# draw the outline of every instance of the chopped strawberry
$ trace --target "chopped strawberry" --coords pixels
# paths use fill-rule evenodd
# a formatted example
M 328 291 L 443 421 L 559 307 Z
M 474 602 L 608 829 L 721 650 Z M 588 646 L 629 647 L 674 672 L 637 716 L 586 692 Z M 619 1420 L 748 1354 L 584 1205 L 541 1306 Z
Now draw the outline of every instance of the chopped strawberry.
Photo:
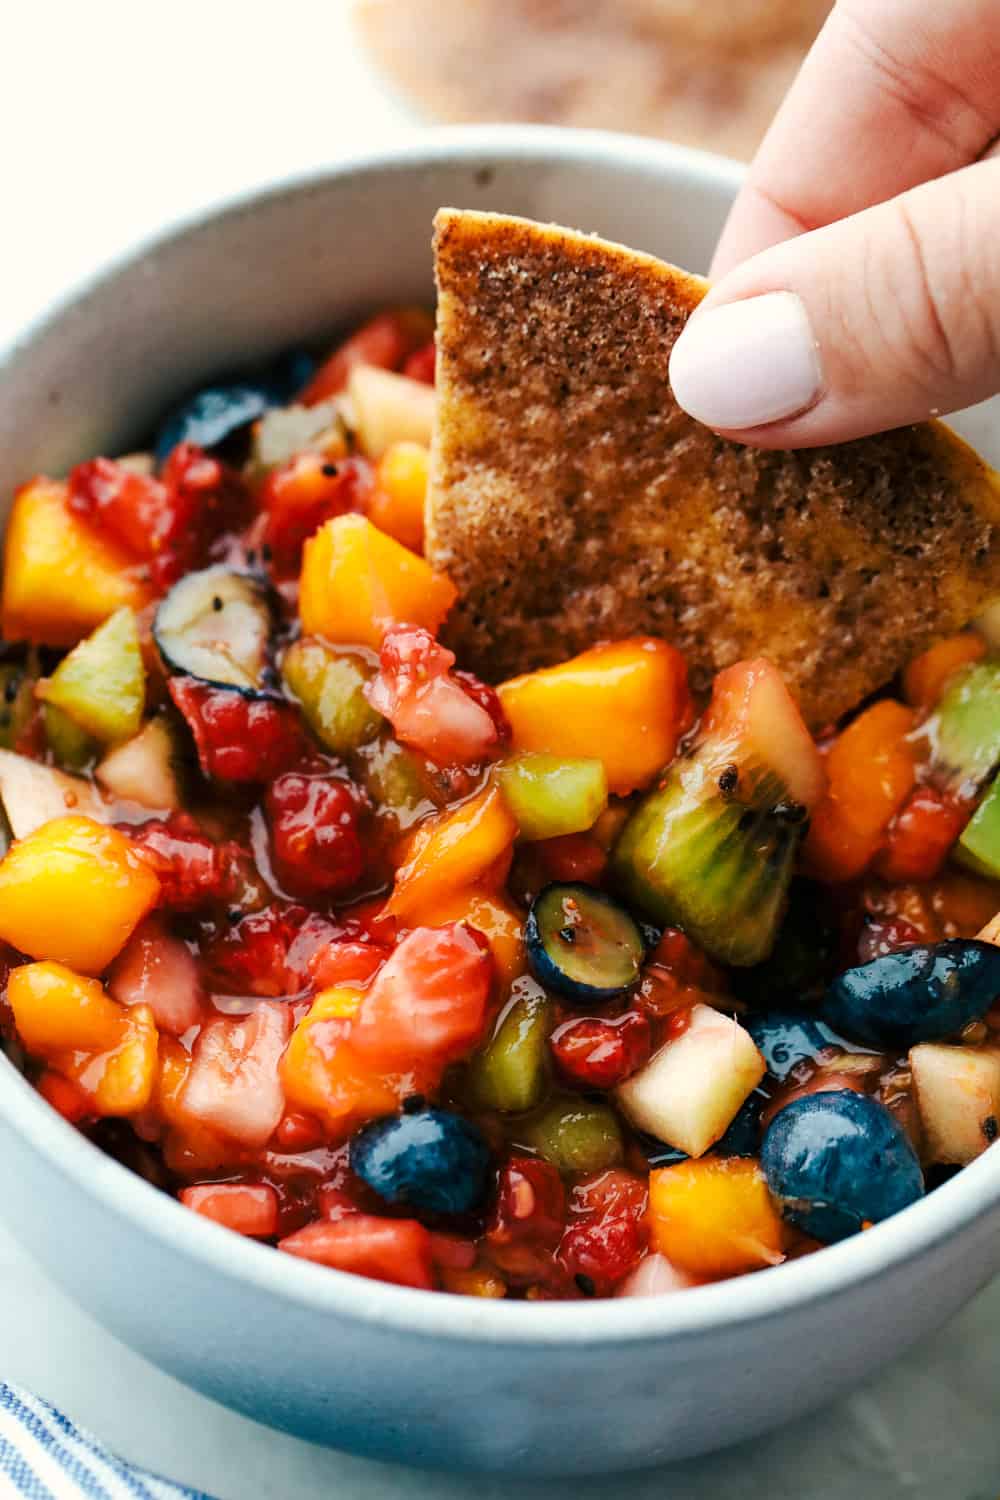
M 356 884 L 363 872 L 365 855 L 358 828 L 360 798 L 354 787 L 347 780 L 290 772 L 278 777 L 268 789 L 265 803 L 271 829 L 273 865 L 283 887 L 298 894 L 311 896 L 341 892 Z
M 287 1005 L 265 1000 L 247 1017 L 218 1019 L 203 1028 L 195 1045 L 191 1066 L 181 1099 L 183 1114 L 249 1147 L 260 1147 L 270 1138 L 284 1114 L 284 1098 L 277 1068 L 290 1034 L 292 1018 Z
M 341 984 L 365 984 L 371 980 L 389 956 L 391 950 L 387 947 L 373 943 L 336 940 L 327 944 L 316 951 L 309 962 L 308 971 L 313 982 L 319 990 Z
M 272 472 L 264 483 L 260 498 L 266 517 L 261 542 L 270 549 L 275 574 L 282 578 L 293 576 L 300 567 L 303 544 L 325 521 L 350 510 L 362 510 L 373 488 L 374 478 L 371 465 L 361 456 L 330 462 L 317 453 L 303 452 Z
M 179 1037 L 203 1019 L 203 993 L 197 963 L 187 944 L 167 932 L 162 919 L 151 915 L 139 926 L 115 962 L 108 977 L 107 988 L 113 999 L 127 1006 L 146 1004 L 151 1008 L 158 1031 Z
M 591 835 L 584 833 L 559 836 L 540 841 L 535 847 L 550 880 L 594 884 L 601 880 L 608 862 L 607 853 Z
M 302 743 L 301 725 L 291 704 L 263 696 L 248 696 L 238 689 L 214 687 L 190 677 L 175 677 L 170 679 L 169 690 L 173 701 L 184 717 L 193 735 L 200 765 L 205 776 L 223 781 L 244 782 L 270 782 L 299 757 Z
M 493 712 L 480 701 L 483 685 L 473 678 L 471 686 L 451 672 L 456 657 L 422 628 L 401 626 L 389 631 L 382 642 L 379 672 L 365 690 L 372 706 L 390 720 L 398 739 L 440 763 L 468 764 L 485 760 L 498 750 L 502 741 Z
M 170 453 L 159 478 L 139 472 L 102 457 L 74 468 L 69 477 L 69 505 L 73 510 L 109 530 L 138 557 L 149 560 L 153 585 L 162 590 L 184 573 L 208 560 L 212 543 L 225 532 L 241 529 L 249 521 L 253 506 L 248 492 L 237 474 L 193 444 L 181 443 Z
M 433 386 L 435 382 L 436 370 L 436 345 L 433 338 L 409 356 L 402 367 L 402 373 L 408 377 Z
M 486 1024 L 494 967 L 487 940 L 463 922 L 455 922 L 439 928 L 416 928 L 401 942 L 366 990 L 351 1030 L 351 1046 L 360 1055 L 383 1066 L 412 1067 L 425 1061 L 443 1065 L 466 1055 L 481 1038 Z
M 360 363 L 397 371 L 411 354 L 425 345 L 431 325 L 427 315 L 418 310 L 400 308 L 381 313 L 372 318 L 333 351 L 298 397 L 299 402 L 308 406 L 316 404 L 340 393 L 346 386 L 352 369 Z
M 323 1144 L 324 1134 L 321 1123 L 310 1115 L 297 1111 L 290 1111 L 284 1115 L 274 1134 L 274 1146 L 279 1151 L 295 1154 L 314 1150 Z
M 180 1190 L 179 1199 L 187 1207 L 218 1224 L 249 1237 L 267 1238 L 277 1234 L 279 1219 L 278 1198 L 274 1188 L 266 1184 L 249 1184 L 224 1182 L 199 1184 Z
M 316 1221 L 281 1241 L 278 1248 L 288 1253 L 339 1270 L 396 1284 L 430 1290 L 434 1288 L 432 1241 L 430 1233 L 415 1220 L 393 1220 L 362 1213 L 350 1213 L 335 1221 Z
M 911 793 L 889 828 L 886 844 L 874 863 L 874 872 L 889 883 L 930 880 L 937 876 L 969 819 L 969 811 L 932 786 L 917 786 Z
M 640 1010 L 629 1010 L 616 1019 L 583 1018 L 566 1022 L 555 1030 L 550 1039 L 552 1055 L 560 1074 L 568 1081 L 583 1089 L 610 1089 L 623 1082 L 647 1061 L 651 1047 L 650 1022 Z

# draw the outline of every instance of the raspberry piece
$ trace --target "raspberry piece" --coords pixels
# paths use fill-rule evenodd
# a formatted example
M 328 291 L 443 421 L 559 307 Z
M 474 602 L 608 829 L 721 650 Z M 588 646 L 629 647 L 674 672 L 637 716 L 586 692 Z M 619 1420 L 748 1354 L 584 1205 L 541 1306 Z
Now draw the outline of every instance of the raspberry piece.
M 160 906 L 179 911 L 192 911 L 210 902 L 227 902 L 232 896 L 231 856 L 234 845 L 219 847 L 197 829 L 193 819 L 182 813 L 167 820 L 151 820 L 139 826 L 121 825 L 151 865 L 161 882 Z
M 343 780 L 291 772 L 278 777 L 267 792 L 266 808 L 271 828 L 273 865 L 282 885 L 298 894 L 311 895 L 338 893 L 357 883 L 364 869 L 364 851 L 358 829 L 359 796 L 351 784 Z
M 551 1053 L 559 1071 L 566 1080 L 584 1089 L 610 1089 L 621 1083 L 645 1063 L 651 1052 L 651 1031 L 649 1021 L 641 1012 L 632 1010 L 615 1019 L 589 1018 L 568 1021 L 555 1030 L 550 1039 Z
M 202 772 L 209 778 L 237 782 L 270 782 L 298 758 L 302 742 L 300 724 L 295 710 L 290 704 L 263 696 L 248 696 L 238 689 L 213 687 L 190 677 L 174 677 L 169 682 L 170 695 L 187 722 L 194 739 Z

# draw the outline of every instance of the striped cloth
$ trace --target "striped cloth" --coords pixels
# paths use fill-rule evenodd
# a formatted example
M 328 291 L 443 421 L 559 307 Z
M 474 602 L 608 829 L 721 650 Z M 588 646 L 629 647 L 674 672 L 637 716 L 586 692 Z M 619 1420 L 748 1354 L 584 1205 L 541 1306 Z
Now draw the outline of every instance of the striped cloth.
M 0 1382 L 0 1498 L 14 1500 L 213 1500 L 209 1495 L 156 1477 L 119 1460 L 49 1404 L 16 1387 Z

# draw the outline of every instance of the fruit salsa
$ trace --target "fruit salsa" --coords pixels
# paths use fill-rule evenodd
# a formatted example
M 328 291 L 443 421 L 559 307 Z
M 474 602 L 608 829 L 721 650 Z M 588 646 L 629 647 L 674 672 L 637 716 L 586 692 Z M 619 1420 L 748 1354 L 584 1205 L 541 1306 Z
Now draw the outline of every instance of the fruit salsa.
M 490 686 L 465 670 L 440 638 L 456 591 L 421 555 L 436 372 L 431 320 L 423 311 L 389 309 L 317 363 L 303 353 L 200 392 L 168 414 L 149 451 L 80 463 L 65 480 L 33 478 L 15 496 L 4 553 L 0 721 L 2 1024 L 7 1053 L 71 1126 L 195 1213 L 293 1256 L 410 1287 L 495 1298 L 564 1299 L 670 1292 L 800 1257 L 889 1217 L 985 1150 L 1000 1124 L 1000 694 L 991 620 L 925 651 L 889 689 L 813 739 L 775 667 L 759 658 L 720 671 L 705 700 L 690 692 L 684 658 L 668 641 L 645 636 L 601 643 L 562 663 Z

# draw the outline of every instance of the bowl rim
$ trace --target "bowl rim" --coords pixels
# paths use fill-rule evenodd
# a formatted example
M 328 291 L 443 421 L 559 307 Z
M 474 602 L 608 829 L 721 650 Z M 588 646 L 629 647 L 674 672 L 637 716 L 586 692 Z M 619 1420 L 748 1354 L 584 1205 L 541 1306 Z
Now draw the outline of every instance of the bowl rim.
M 236 1235 L 194 1213 L 104 1153 L 61 1118 L 29 1084 L 5 1055 L 0 1054 L 0 1119 L 46 1160 L 49 1167 L 136 1231 L 219 1276 L 230 1277 L 289 1305 L 392 1331 L 450 1340 L 512 1346 L 616 1345 L 690 1339 L 768 1319 L 843 1293 L 924 1255 L 1000 1204 L 1000 1141 L 925 1198 L 864 1233 L 782 1266 L 686 1290 L 684 1295 L 529 1304 L 428 1293 L 318 1266 Z M 199 205 L 99 263 L 64 292 L 47 301 L 0 349 L 0 373 L 86 301 L 146 257 L 212 225 L 253 213 L 264 205 L 319 190 L 340 179 L 463 165 L 579 165 L 642 170 L 663 176 L 665 186 L 683 181 L 735 190 L 743 175 L 742 165 L 722 157 L 669 143 L 615 133 L 536 126 L 474 126 L 425 129 L 406 141 L 339 157 L 329 165 L 284 175 Z

